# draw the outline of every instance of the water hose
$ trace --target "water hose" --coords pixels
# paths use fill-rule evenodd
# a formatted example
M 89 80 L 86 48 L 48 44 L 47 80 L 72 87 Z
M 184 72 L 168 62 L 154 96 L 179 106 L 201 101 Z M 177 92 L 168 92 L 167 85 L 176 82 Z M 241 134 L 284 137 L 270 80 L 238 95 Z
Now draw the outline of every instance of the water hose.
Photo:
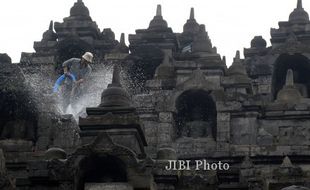
M 68 74 L 64 74 L 59 77 L 56 81 L 53 88 L 53 92 L 57 92 L 59 88 L 59 87 L 65 79 L 66 77 L 70 77 L 72 79 L 70 80 L 76 81 L 76 78 L 73 74 L 69 73 Z

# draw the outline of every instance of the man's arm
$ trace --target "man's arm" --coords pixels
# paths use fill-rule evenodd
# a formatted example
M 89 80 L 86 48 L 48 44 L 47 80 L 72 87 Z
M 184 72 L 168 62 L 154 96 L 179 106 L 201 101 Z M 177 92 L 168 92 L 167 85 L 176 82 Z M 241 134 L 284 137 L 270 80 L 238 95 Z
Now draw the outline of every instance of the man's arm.
M 77 84 L 80 84 L 84 82 L 85 80 L 85 79 L 89 78 L 90 75 L 92 71 L 92 68 L 89 66 L 84 69 L 86 70 L 83 70 L 81 77 L 77 82 Z
M 75 58 L 71 58 L 63 62 L 62 66 L 64 67 L 68 67 L 69 69 L 74 65 L 75 65 L 79 64 L 80 60 L 81 59 Z
M 71 67 L 72 65 L 72 60 L 73 62 L 72 58 L 70 59 L 69 59 L 63 62 L 62 67 Z

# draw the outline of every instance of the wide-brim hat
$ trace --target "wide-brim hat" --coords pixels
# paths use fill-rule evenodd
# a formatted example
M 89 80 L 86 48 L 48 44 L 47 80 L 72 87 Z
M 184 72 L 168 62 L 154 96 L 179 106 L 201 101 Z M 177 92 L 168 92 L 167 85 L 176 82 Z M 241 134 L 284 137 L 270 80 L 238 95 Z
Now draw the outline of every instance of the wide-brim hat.
M 87 52 L 81 57 L 90 63 L 94 62 L 93 61 L 93 54 L 89 52 Z

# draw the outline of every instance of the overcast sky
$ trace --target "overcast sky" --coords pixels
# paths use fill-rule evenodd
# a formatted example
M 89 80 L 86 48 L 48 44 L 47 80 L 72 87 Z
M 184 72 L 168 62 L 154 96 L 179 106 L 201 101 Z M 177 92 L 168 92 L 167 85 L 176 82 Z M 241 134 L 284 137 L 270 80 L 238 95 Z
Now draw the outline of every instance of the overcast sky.
M 148 27 L 150 21 L 155 14 L 156 4 L 161 4 L 164 18 L 172 28 L 174 32 L 182 32 L 183 26 L 188 18 L 191 6 L 195 8 L 195 16 L 198 23 L 205 24 L 213 45 L 217 47 L 219 54 L 227 56 L 227 64 L 230 65 L 236 50 L 243 52 L 243 47 L 249 47 L 251 39 L 256 35 L 262 35 L 270 46 L 270 28 L 278 28 L 278 21 L 287 21 L 290 14 L 296 6 L 298 0 L 82 0 L 89 9 L 91 18 L 98 23 L 99 29 L 108 28 L 112 28 L 119 40 L 120 33 L 124 32 L 127 38 L 129 34 L 135 33 L 135 29 L 144 29 Z M 77 0 L 1 0 L 0 23 L 1 27 L 0 34 L 0 53 L 8 53 L 14 62 L 19 62 L 21 52 L 34 52 L 33 47 L 33 42 L 41 40 L 43 32 L 47 30 L 50 19 L 61 23 L 63 18 L 69 16 L 70 9 Z M 303 6 L 306 11 L 310 12 L 310 1 L 303 0 Z

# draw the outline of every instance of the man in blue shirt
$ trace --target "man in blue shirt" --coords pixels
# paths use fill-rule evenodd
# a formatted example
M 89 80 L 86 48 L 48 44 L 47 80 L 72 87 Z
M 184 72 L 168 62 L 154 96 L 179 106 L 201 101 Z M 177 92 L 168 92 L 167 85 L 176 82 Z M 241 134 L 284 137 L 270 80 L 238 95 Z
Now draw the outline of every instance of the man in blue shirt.
M 89 52 L 86 52 L 82 57 L 82 59 L 76 58 L 72 58 L 68 60 L 63 63 L 64 74 L 66 74 L 69 72 L 74 75 L 77 81 L 76 80 L 76 84 L 80 84 L 84 82 L 89 76 L 91 73 L 92 69 L 89 64 L 93 62 L 93 54 Z
M 69 77 L 65 77 L 64 84 L 65 84 L 65 88 L 63 96 L 64 100 L 64 109 L 72 102 L 77 100 L 81 95 L 85 93 L 85 85 L 83 85 L 89 78 L 90 75 L 92 71 L 92 69 L 90 65 L 93 61 L 93 54 L 89 52 L 86 52 L 82 57 L 81 59 L 77 58 L 72 58 L 68 60 L 67 60 L 62 64 L 64 72 L 64 75 Z M 73 81 L 72 78 L 76 78 Z

